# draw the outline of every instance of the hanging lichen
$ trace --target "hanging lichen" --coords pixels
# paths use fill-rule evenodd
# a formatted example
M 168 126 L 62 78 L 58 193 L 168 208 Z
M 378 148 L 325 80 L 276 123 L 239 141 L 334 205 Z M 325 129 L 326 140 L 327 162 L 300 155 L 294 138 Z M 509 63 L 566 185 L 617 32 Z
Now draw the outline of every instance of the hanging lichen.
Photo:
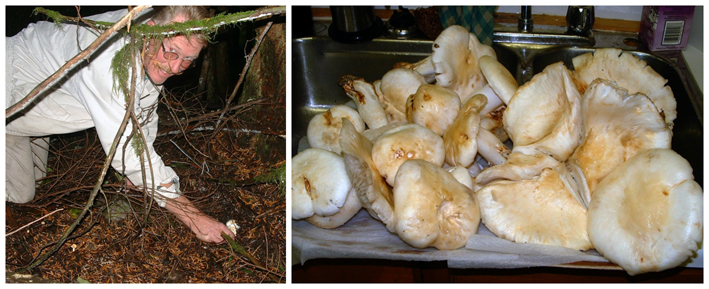
M 235 25 L 241 22 L 249 21 L 253 21 L 285 13 L 285 7 L 281 6 L 279 7 L 269 7 L 251 11 L 247 11 L 235 13 L 222 13 L 213 17 L 199 20 L 192 20 L 179 23 L 172 23 L 161 25 L 133 24 L 129 26 L 131 28 L 121 30 L 124 37 L 127 36 L 128 42 L 123 48 L 116 53 L 112 62 L 112 68 L 114 75 L 114 91 L 120 90 L 125 95 L 129 95 L 129 84 L 131 56 L 130 50 L 135 49 L 141 49 L 145 43 L 156 40 L 161 41 L 165 38 L 180 35 L 184 35 L 189 36 L 195 33 L 200 33 L 211 39 L 214 34 L 221 26 L 230 25 Z M 34 10 L 35 14 L 42 13 L 53 19 L 54 23 L 73 22 L 81 21 L 98 29 L 105 29 L 114 24 L 110 22 L 92 21 L 87 19 L 64 16 L 57 12 L 39 7 Z

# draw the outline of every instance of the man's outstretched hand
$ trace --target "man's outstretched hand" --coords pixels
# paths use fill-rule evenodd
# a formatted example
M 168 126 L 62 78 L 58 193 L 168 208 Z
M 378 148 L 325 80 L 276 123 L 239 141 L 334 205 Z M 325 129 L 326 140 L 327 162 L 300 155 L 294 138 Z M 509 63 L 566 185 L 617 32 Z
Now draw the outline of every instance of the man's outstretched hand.
M 175 199 L 167 201 L 165 208 L 176 216 L 180 220 L 191 229 L 198 239 L 205 242 L 221 243 L 225 241 L 221 234 L 223 232 L 235 239 L 235 236 L 231 230 L 224 224 L 204 214 L 198 209 L 184 196 L 181 196 Z

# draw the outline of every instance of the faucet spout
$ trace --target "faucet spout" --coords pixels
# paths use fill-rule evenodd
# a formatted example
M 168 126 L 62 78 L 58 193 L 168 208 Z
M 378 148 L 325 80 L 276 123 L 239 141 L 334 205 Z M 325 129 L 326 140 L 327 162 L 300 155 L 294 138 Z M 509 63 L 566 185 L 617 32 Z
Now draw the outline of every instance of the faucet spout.
M 518 31 L 521 32 L 532 32 L 533 28 L 532 6 L 521 6 L 521 11 L 518 23 Z

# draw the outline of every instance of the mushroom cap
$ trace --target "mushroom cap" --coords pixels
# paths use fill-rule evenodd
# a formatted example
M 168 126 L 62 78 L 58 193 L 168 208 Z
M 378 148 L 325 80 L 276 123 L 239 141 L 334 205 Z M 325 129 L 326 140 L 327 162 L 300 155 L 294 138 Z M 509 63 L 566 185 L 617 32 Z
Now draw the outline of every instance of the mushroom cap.
M 478 59 L 484 55 L 488 55 L 496 58 L 495 52 L 491 46 L 481 44 L 476 36 L 463 27 L 458 25 L 454 25 L 444 29 L 434 42 L 431 58 L 435 74 L 436 84 L 454 90 L 460 97 L 462 102 L 473 96 L 474 93 L 483 87 L 487 83 L 480 69 Z
M 559 165 L 559 161 L 548 155 L 541 153 L 530 147 L 515 147 L 509 155 L 506 162 L 502 164 L 489 167 L 483 170 L 476 178 L 476 184 L 482 186 L 497 180 L 509 180 L 514 181 L 523 180 L 527 180 L 539 175 L 543 169 L 555 167 Z
M 416 248 L 435 247 L 441 250 L 452 250 L 464 247 L 470 236 L 477 231 L 480 221 L 479 209 L 470 189 L 458 181 L 444 169 L 427 161 L 412 159 L 404 162 L 397 173 L 394 191 L 395 212 L 397 221 L 396 232 L 402 240 Z
M 426 83 L 425 78 L 419 73 L 414 70 L 402 68 L 395 68 L 390 70 L 382 76 L 380 86 L 382 94 L 383 93 L 381 101 L 394 108 L 401 113 L 406 113 L 406 100 L 408 97 L 416 92 L 419 86 Z
M 445 151 L 445 162 L 450 165 L 454 166 L 458 165 L 466 167 L 470 166 L 475 159 L 478 150 L 477 137 L 481 121 L 480 110 L 486 106 L 487 98 L 482 95 L 475 95 L 466 101 L 462 106 L 455 119 L 443 136 L 443 140 Z
M 407 122 L 391 122 L 386 125 L 378 128 L 372 129 L 366 129 L 362 133 L 370 142 L 374 142 L 377 138 L 387 131 L 399 126 L 401 126 L 407 124 Z
M 699 249 L 697 243 L 702 241 L 703 213 L 703 190 L 694 180 L 691 167 L 688 162 L 674 151 L 667 149 L 649 149 L 639 153 L 620 165 L 601 181 L 594 193 L 588 212 L 588 229 L 591 240 L 596 249 L 606 258 L 622 267 L 630 275 L 663 270 L 678 266 Z
M 516 80 L 506 67 L 499 62 L 496 58 L 488 55 L 484 55 L 479 58 L 480 68 L 486 80 L 490 86 L 504 103 L 507 105 L 519 86 Z
M 416 123 L 423 126 L 427 127 L 435 133 L 442 136 L 457 116 L 461 106 L 461 102 L 459 97 L 454 91 L 440 86 L 429 84 L 421 84 L 416 92 L 407 98 L 406 114 L 408 122 Z
M 475 194 L 480 206 L 482 221 L 489 230 L 501 238 L 516 242 L 542 244 L 560 246 L 581 250 L 587 250 L 592 248 L 587 231 L 587 221 L 586 210 L 575 198 L 573 188 L 569 186 L 565 165 L 561 164 L 555 167 L 543 169 L 540 175 L 527 180 L 512 181 L 502 180 L 492 182 L 479 189 Z
M 360 133 L 356 131 L 354 127 L 349 121 L 345 120 L 342 127 L 340 139 L 345 166 L 347 174 L 352 184 L 362 205 L 372 217 L 383 222 L 390 232 L 394 232 L 395 223 L 393 194 L 391 189 L 374 165 L 371 154 L 372 147 L 372 143 Z
M 583 137 L 581 143 L 569 160 L 579 166 L 586 180 L 590 195 L 584 197 L 587 204 L 597 185 L 602 179 L 619 165 L 640 151 L 652 148 L 671 148 L 672 133 L 653 103 L 647 96 L 638 93 L 629 95 L 627 90 L 617 86 L 611 82 L 603 79 L 594 80 L 586 91 L 582 104 L 582 113 L 584 121 Z
M 579 87 L 579 91 L 584 92 L 587 86 L 597 78 L 602 78 L 617 83 L 617 85 L 626 89 L 632 94 L 639 92 L 649 97 L 657 107 L 664 115 L 666 123 L 671 127 L 677 114 L 676 109 L 677 104 L 672 91 L 670 87 L 666 85 L 667 80 L 656 72 L 644 61 L 635 56 L 630 53 L 624 53 L 622 50 L 613 48 L 600 48 L 591 53 L 587 53 L 573 58 L 572 60 L 575 72 L 574 75 Z
M 307 137 L 310 147 L 321 148 L 340 154 L 341 150 L 339 142 L 339 135 L 342 124 L 342 119 L 347 118 L 355 127 L 360 132 L 364 131 L 365 124 L 357 111 L 346 105 L 334 105 L 325 112 L 315 115 L 310 121 L 307 130 Z
M 302 151 L 292 158 L 292 218 L 295 219 L 307 218 L 315 214 L 322 216 L 329 216 L 337 213 L 344 204 L 348 193 L 352 187 L 345 168 L 345 164 L 342 156 L 333 152 L 324 149 L 316 148 L 309 148 Z
M 362 119 L 370 129 L 377 128 L 385 125 L 389 122 L 387 113 L 379 102 L 379 98 L 376 92 L 374 85 L 367 82 L 362 78 L 349 75 L 345 75 L 338 79 L 338 85 L 340 85 L 348 96 L 353 100 Z
M 322 216 L 314 214 L 306 219 L 307 221 L 316 226 L 322 228 L 327 228 L 329 229 L 336 228 L 343 225 L 348 221 L 362 209 L 362 205 L 358 198 L 357 193 L 354 187 L 348 193 L 348 194 L 344 204 L 337 213 L 329 216 Z
M 578 145 L 582 135 L 581 97 L 572 79 L 570 71 L 564 66 L 562 61 L 548 66 L 540 73 L 534 76 L 531 80 L 520 87 L 510 101 L 503 115 L 503 123 L 508 134 L 515 146 L 533 145 L 539 151 L 553 156 L 560 161 L 564 161 L 571 155 Z
M 389 185 L 394 186 L 395 176 L 400 165 L 405 161 L 409 159 L 421 159 L 442 166 L 444 161 L 445 151 L 442 138 L 426 127 L 414 123 L 410 123 L 392 129 L 384 133 L 374 142 L 371 153 L 372 159 L 375 166 L 380 173 L 386 180 Z

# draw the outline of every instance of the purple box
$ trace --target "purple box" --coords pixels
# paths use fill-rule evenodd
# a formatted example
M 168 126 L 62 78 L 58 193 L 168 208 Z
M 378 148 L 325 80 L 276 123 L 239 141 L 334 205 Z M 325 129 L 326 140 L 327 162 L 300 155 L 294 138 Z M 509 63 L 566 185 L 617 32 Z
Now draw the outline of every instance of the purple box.
M 644 6 L 641 19 L 640 38 L 647 46 L 651 51 L 664 50 L 684 50 L 687 46 L 690 28 L 694 12 L 694 6 Z

